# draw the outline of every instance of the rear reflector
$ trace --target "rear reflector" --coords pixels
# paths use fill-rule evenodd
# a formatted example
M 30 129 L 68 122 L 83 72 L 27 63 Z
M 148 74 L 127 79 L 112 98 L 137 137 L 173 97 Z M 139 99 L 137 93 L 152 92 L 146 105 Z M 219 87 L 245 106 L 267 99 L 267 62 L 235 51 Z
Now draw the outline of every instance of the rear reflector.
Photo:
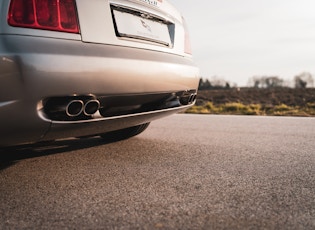
M 31 28 L 49 30 L 74 33 L 79 33 L 79 29 L 78 22 L 75 0 L 11 0 L 8 17 L 8 22 L 11 26 Z
M 188 54 L 192 54 L 192 50 L 190 38 L 187 25 L 185 20 L 186 19 L 182 18 L 185 32 L 184 43 L 185 41 L 184 52 Z

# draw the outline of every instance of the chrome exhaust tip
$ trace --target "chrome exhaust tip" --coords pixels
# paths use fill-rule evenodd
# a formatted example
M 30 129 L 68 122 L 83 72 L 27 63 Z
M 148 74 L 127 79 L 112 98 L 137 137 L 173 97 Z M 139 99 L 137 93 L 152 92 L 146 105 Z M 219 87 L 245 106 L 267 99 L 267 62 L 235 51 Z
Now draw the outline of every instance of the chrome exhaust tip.
M 197 95 L 195 92 L 194 94 L 192 94 L 189 100 L 189 103 L 193 103 L 196 99 Z
M 183 105 L 187 105 L 191 104 L 196 100 L 197 94 L 195 93 L 184 92 L 179 98 L 180 99 L 180 103 Z
M 97 100 L 90 100 L 85 103 L 83 111 L 86 116 L 91 116 L 97 112 L 99 110 L 100 106 L 100 102 Z
M 66 114 L 70 117 L 74 117 L 78 116 L 82 113 L 84 106 L 84 104 L 82 100 L 73 100 L 69 102 L 66 107 Z

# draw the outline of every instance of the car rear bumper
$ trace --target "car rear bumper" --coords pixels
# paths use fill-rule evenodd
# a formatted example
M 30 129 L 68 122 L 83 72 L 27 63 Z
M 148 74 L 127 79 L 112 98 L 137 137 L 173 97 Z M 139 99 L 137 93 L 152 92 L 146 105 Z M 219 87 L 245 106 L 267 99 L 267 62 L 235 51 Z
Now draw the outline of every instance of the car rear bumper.
M 6 145 L 75 136 L 82 136 L 106 132 L 148 122 L 162 116 L 177 112 L 190 106 L 184 105 L 158 108 L 129 114 L 116 115 L 109 117 L 99 117 L 95 119 L 70 121 L 64 122 L 45 117 L 41 112 L 41 102 L 47 98 L 81 95 L 99 95 L 103 96 L 128 95 L 154 95 L 162 93 L 175 93 L 198 89 L 199 72 L 190 58 L 166 53 L 134 48 L 100 44 L 84 43 L 80 41 L 37 37 L 10 35 L 0 35 L 0 110 L 1 136 L 0 145 Z

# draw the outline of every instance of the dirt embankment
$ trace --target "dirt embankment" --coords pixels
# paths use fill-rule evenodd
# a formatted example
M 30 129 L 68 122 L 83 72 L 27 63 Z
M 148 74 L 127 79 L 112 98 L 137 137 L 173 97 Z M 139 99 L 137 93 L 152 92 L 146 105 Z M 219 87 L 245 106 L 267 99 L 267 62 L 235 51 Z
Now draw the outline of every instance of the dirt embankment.
M 241 103 L 245 105 L 255 104 L 259 104 L 263 106 L 272 106 L 284 104 L 290 106 L 295 106 L 304 107 L 311 103 L 311 104 L 315 104 L 315 88 L 300 89 L 284 88 L 263 89 L 249 88 L 244 88 L 236 89 L 231 89 L 209 90 L 201 90 L 198 92 L 197 101 L 196 105 L 200 105 L 206 102 L 211 102 L 215 105 L 219 105 L 223 104 L 236 102 Z

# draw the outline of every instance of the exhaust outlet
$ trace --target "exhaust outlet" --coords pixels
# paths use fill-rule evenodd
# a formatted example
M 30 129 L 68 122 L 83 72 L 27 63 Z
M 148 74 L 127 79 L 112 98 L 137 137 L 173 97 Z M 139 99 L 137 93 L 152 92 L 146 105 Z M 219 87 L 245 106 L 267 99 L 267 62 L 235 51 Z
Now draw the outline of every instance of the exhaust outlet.
M 190 100 L 189 102 L 192 103 L 196 100 L 197 94 L 195 93 L 191 95 Z
M 85 103 L 83 111 L 86 116 L 91 116 L 97 112 L 99 110 L 100 106 L 100 102 L 97 100 L 90 100 Z
M 197 95 L 196 93 L 192 93 L 187 92 L 183 93 L 180 97 L 180 103 L 183 105 L 187 105 L 193 103 L 195 100 Z
M 84 105 L 83 101 L 79 100 L 73 100 L 69 102 L 66 107 L 66 114 L 70 117 L 74 117 L 78 116 L 82 113 L 84 106 Z
M 188 102 L 188 104 L 192 103 L 193 99 L 193 95 L 192 93 L 189 97 Z

